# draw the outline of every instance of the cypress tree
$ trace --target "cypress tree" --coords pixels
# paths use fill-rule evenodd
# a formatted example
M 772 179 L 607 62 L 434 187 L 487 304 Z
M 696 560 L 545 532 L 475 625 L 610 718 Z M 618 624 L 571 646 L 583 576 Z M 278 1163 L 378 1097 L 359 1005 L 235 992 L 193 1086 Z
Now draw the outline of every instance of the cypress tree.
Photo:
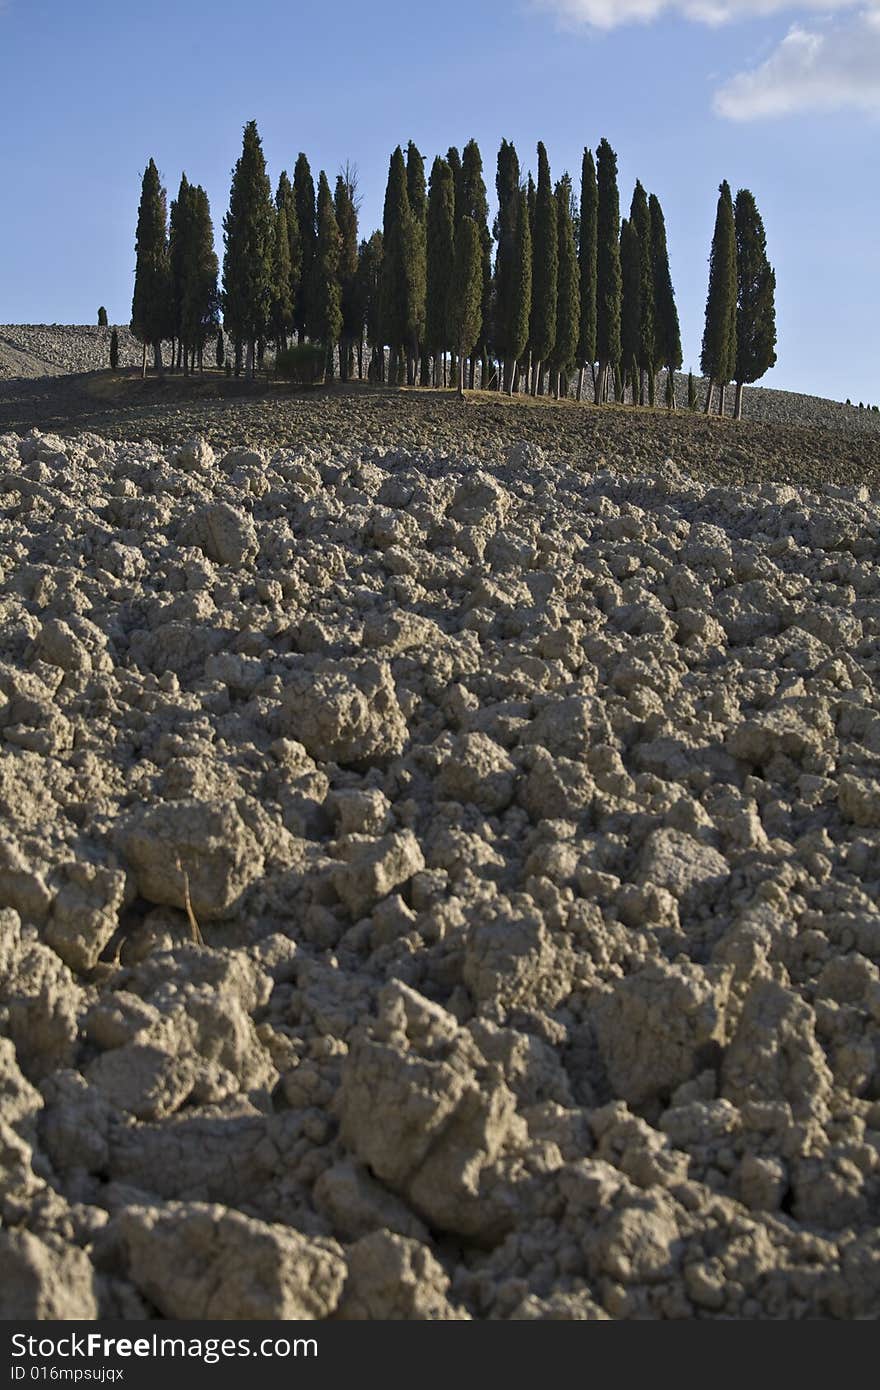
M 189 196 L 190 184 L 183 172 L 176 199 L 171 200 L 169 222 L 170 306 L 171 313 L 170 326 L 172 338 L 177 340 L 179 354 L 184 366 L 184 370 L 188 372 L 188 357 L 184 349 L 184 297 L 186 288 L 187 264 L 191 256 L 191 205 Z M 171 367 L 175 367 L 173 349 Z
M 215 357 L 216 365 L 218 369 L 224 368 L 225 354 L 223 327 L 218 327 L 216 340 Z
M 520 174 L 518 157 L 514 145 L 503 139 L 498 153 L 496 177 L 496 190 L 498 206 L 493 232 L 497 244 L 493 304 L 493 343 L 495 350 L 503 360 L 503 385 L 509 390 L 514 368 L 515 357 L 511 349 L 515 308 L 516 258 L 519 210 Z
M 131 322 L 131 331 L 144 348 L 142 372 L 146 376 L 146 350 L 148 344 L 153 346 L 155 367 L 162 371 L 161 343 L 168 329 L 170 314 L 170 273 L 167 231 L 167 199 L 155 163 L 151 158 L 143 177 L 136 236 L 136 263 Z
M 409 245 L 407 257 L 411 278 L 408 333 L 409 345 L 407 371 L 408 385 L 415 385 L 415 367 L 420 355 L 425 332 L 426 298 L 426 248 L 427 194 L 423 157 L 411 140 L 407 148 L 406 173 L 410 218 L 408 226 Z M 422 353 L 422 384 L 427 386 L 427 355 Z
M 603 138 L 597 149 L 597 332 L 596 349 L 599 365 L 596 393 L 597 404 L 606 395 L 609 372 L 620 358 L 621 304 L 622 289 L 619 240 L 620 226 L 619 195 L 617 180 L 617 158 L 608 141 Z
M 410 215 L 405 163 L 402 150 L 398 145 L 391 157 L 385 197 L 383 223 L 382 302 L 383 337 L 390 347 L 389 382 L 396 385 L 399 356 L 407 343 L 409 318 L 408 270 L 406 261 L 413 241 L 408 230 Z
M 620 236 L 620 258 L 622 290 L 620 335 L 622 360 L 630 380 L 633 404 L 639 404 L 639 357 L 642 319 L 641 306 L 642 281 L 641 276 L 641 256 L 638 232 L 632 220 L 623 218 Z
M 563 391 L 567 396 L 569 377 L 574 367 L 579 338 L 580 290 L 578 260 L 572 212 L 572 189 L 570 177 L 566 173 L 557 184 L 555 194 L 558 247 L 557 294 L 557 314 L 555 342 L 549 360 L 555 379 L 555 395 L 558 400 Z
M 463 149 L 460 184 L 456 191 L 456 220 L 468 215 L 476 224 L 480 236 L 482 289 L 481 294 L 481 326 L 477 341 L 473 346 L 470 367 L 470 388 L 474 386 L 477 355 L 482 357 L 485 374 L 487 342 L 491 316 L 492 280 L 491 248 L 492 241 L 488 226 L 488 205 L 480 150 L 476 141 L 471 139 Z
M 533 294 L 530 327 L 530 336 L 533 360 L 532 369 L 532 392 L 537 395 L 538 379 L 542 372 L 542 366 L 552 351 L 556 341 L 558 258 L 557 210 L 550 179 L 549 163 L 543 142 L 537 145 L 538 169 L 533 247 Z
M 311 301 L 313 337 L 325 347 L 327 354 L 327 376 L 333 376 L 333 352 L 342 330 L 342 294 L 339 276 L 341 237 L 335 214 L 334 203 L 326 175 L 322 169 L 319 175 L 317 202 L 317 237 L 312 269 Z
M 286 171 L 282 171 L 277 187 L 275 200 L 276 210 L 284 210 L 286 219 L 289 248 L 290 280 L 290 289 L 293 301 L 293 319 L 295 327 L 297 320 L 297 306 L 301 298 L 302 261 L 303 251 L 294 191 Z
M 275 237 L 273 253 L 273 288 L 269 330 L 279 352 L 286 347 L 288 334 L 293 330 L 294 302 L 290 258 L 290 242 L 287 224 L 286 207 L 282 204 L 275 212 Z
M 247 345 L 247 371 L 253 377 L 256 344 L 266 336 L 272 302 L 275 231 L 275 212 L 260 139 L 255 120 L 245 125 L 242 152 L 233 172 L 229 209 L 224 220 L 224 318 L 235 339 Z
M 526 200 L 529 228 L 529 238 L 531 250 L 531 273 L 530 277 L 532 289 L 529 310 L 529 334 L 527 340 L 525 364 L 526 372 L 526 392 L 530 391 L 532 374 L 533 356 L 531 338 L 531 321 L 534 304 L 534 262 L 537 191 L 531 171 L 528 172 L 526 187 Z
M 214 234 L 208 197 L 204 188 L 198 185 L 191 185 L 188 192 L 187 243 L 182 310 L 182 326 L 184 339 L 201 369 L 204 345 L 209 334 L 217 324 L 219 315 L 218 262 L 214 244 Z
M 97 325 L 100 327 L 108 327 L 108 319 L 106 307 L 102 305 L 98 310 Z
M 295 166 L 293 187 L 297 229 L 299 234 L 300 256 L 298 295 L 295 307 L 295 322 L 300 342 L 311 332 L 313 315 L 309 301 L 310 289 L 313 282 L 313 264 L 316 252 L 317 235 L 315 190 L 308 159 L 304 153 L 300 151 Z
M 449 165 L 453 179 L 453 190 L 456 213 L 456 231 L 462 214 L 463 202 L 461 185 L 462 179 L 462 159 L 457 147 L 451 145 L 446 156 L 446 161 Z
M 638 358 L 642 376 L 640 387 L 640 399 L 642 404 L 646 403 L 645 389 L 647 377 L 653 375 L 655 342 L 655 299 L 650 216 L 646 192 L 641 183 L 637 180 L 631 206 L 630 219 L 638 237 L 640 264 L 640 317 Z
M 737 304 L 735 376 L 736 386 L 735 418 L 741 418 L 743 385 L 757 380 L 776 363 L 775 274 L 767 259 L 765 230 L 752 193 L 742 188 L 737 194 L 734 213 L 736 238 L 738 291 Z
M 514 363 L 514 372 L 508 384 L 508 392 L 512 395 L 519 369 L 518 365 L 524 353 L 528 342 L 532 297 L 532 244 L 527 191 L 520 188 L 517 224 L 515 271 L 513 298 L 513 307 L 510 323 L 511 336 L 509 342 L 510 353 Z
M 111 333 L 109 349 L 109 360 L 111 370 L 115 371 L 118 366 L 118 336 L 117 329 L 114 327 Z
M 681 368 L 683 362 L 680 327 L 669 266 L 665 221 L 659 200 L 653 193 L 649 200 L 655 305 L 654 323 L 655 327 L 655 362 L 666 367 L 669 377 L 673 379 L 675 371 Z M 674 405 L 674 391 L 671 405 Z
M 688 378 L 688 391 L 687 400 L 688 408 L 692 410 L 696 410 L 698 404 L 695 379 L 692 371 L 689 371 Z
M 464 360 L 472 351 L 480 335 L 483 282 L 482 273 L 482 250 L 479 226 L 470 216 L 463 216 L 459 223 L 455 238 L 455 252 L 450 297 L 449 313 L 453 339 L 458 357 L 458 394 L 464 396 Z
M 597 302 L 597 227 L 598 193 L 595 165 L 591 151 L 585 147 L 582 164 L 579 230 L 580 330 L 576 361 L 580 367 L 578 386 L 578 400 L 582 399 L 584 375 L 587 365 L 593 370 L 596 354 Z
M 454 206 L 454 187 L 452 171 L 447 161 L 437 156 L 432 166 L 428 195 L 426 241 L 426 319 L 425 340 L 428 351 L 434 354 L 434 386 L 440 386 L 440 371 L 443 354 L 452 347 L 448 313 L 454 257 L 455 223 Z
M 362 319 L 371 356 L 369 367 L 369 380 L 376 382 L 384 381 L 384 345 L 382 311 L 382 289 L 383 237 L 381 231 L 375 231 L 369 239 L 361 243 L 357 278 L 359 303 L 362 307 Z
M 720 186 L 710 261 L 710 272 L 700 370 L 710 379 L 705 412 L 710 412 L 714 385 L 721 387 L 720 414 L 724 406 L 724 387 L 732 378 L 736 365 L 737 267 L 735 224 L 731 192 L 726 180 Z
M 351 376 L 355 343 L 360 341 L 362 329 L 361 310 L 357 295 L 356 282 L 359 258 L 358 247 L 358 206 L 356 173 L 352 166 L 346 165 L 344 172 L 337 177 L 334 196 L 334 209 L 341 240 L 340 246 L 339 278 L 341 287 L 342 333 L 340 344 L 340 376 L 344 382 Z

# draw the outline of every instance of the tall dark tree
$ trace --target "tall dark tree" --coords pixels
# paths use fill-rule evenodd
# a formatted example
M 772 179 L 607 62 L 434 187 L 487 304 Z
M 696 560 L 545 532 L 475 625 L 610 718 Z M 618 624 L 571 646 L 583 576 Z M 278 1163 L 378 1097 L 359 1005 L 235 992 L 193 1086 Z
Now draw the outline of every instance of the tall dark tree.
M 597 298 L 597 229 L 598 193 L 595 165 L 591 151 L 585 147 L 582 164 L 579 227 L 580 330 L 576 361 L 580 367 L 578 386 L 578 400 L 582 399 L 584 375 L 587 365 L 593 370 L 596 356 Z
M 580 299 L 579 269 L 573 219 L 571 178 L 567 174 L 557 183 L 555 193 L 558 254 L 556 335 L 549 362 L 554 378 L 555 398 L 568 394 L 569 378 L 574 367 L 579 337 Z
M 143 177 L 136 236 L 136 263 L 131 322 L 131 332 L 143 346 L 142 375 L 146 375 L 146 352 L 148 344 L 153 346 L 155 367 L 162 370 L 161 342 L 168 330 L 170 315 L 170 270 L 167 228 L 167 196 L 155 164 L 151 158 Z
M 368 240 L 361 242 L 357 278 L 358 298 L 362 308 L 362 320 L 370 353 L 369 375 L 370 381 L 379 382 L 384 381 L 384 339 L 382 293 L 383 237 L 381 231 L 375 231 Z M 358 373 L 363 374 L 361 364 Z
M 296 327 L 298 308 L 301 297 L 301 289 L 303 250 L 300 232 L 295 193 L 285 170 L 280 175 L 275 197 L 276 210 L 284 209 L 288 234 L 290 273 L 290 286 L 293 299 L 293 320 Z
M 737 258 L 735 225 L 732 198 L 729 185 L 725 179 L 720 186 L 710 261 L 710 271 L 701 359 L 701 370 L 709 380 L 705 413 L 710 413 L 714 386 L 720 386 L 720 414 L 724 409 L 724 388 L 734 375 L 737 353 L 736 335 L 737 319 Z
M 482 356 L 484 372 L 486 367 L 487 338 L 491 315 L 492 283 L 492 241 L 488 225 L 488 203 L 483 173 L 482 159 L 478 143 L 472 139 L 463 148 L 460 182 L 456 190 L 456 222 L 466 215 L 476 223 L 480 237 L 482 286 L 481 297 L 481 326 L 477 341 L 473 346 L 470 365 L 469 384 L 472 389 L 474 385 L 477 358 Z
M 735 377 L 736 384 L 735 418 L 742 418 L 743 385 L 760 379 L 776 362 L 775 273 L 767 258 L 765 229 L 753 195 L 748 189 L 739 189 L 736 199 L 734 213 L 737 255 L 737 303 Z
M 333 376 L 333 353 L 342 329 L 342 294 L 339 276 L 341 237 L 335 214 L 334 202 L 326 175 L 322 169 L 319 175 L 317 202 L 317 234 L 314 260 L 312 264 L 312 282 L 310 296 L 312 312 L 312 335 L 327 351 L 327 376 Z
M 654 370 L 655 332 L 655 301 L 650 214 L 646 192 L 640 181 L 637 181 L 631 205 L 630 220 L 637 234 L 640 260 L 640 323 L 638 357 L 641 374 L 640 395 L 641 404 L 645 404 L 647 400 L 648 377 Z
M 632 220 L 622 219 L 620 238 L 620 255 L 622 290 L 620 335 L 622 368 L 631 385 L 633 405 L 639 402 L 641 372 L 639 360 L 642 321 L 641 300 L 642 293 L 641 258 L 638 232 Z
M 517 385 L 519 365 L 528 344 L 532 297 L 532 243 L 527 191 L 520 188 L 518 209 L 512 308 L 509 323 L 510 336 L 508 342 L 509 351 L 514 364 L 514 370 L 508 382 L 508 393 L 512 394 Z
M 246 344 L 248 374 L 254 375 L 256 344 L 266 336 L 272 300 L 275 229 L 275 211 L 261 143 L 255 120 L 245 125 L 242 152 L 233 172 L 229 209 L 224 220 L 224 244 L 223 287 L 224 319 L 229 331 L 238 342 Z
M 269 330 L 279 352 L 286 347 L 288 334 L 293 330 L 294 300 L 290 258 L 290 243 L 288 231 L 286 207 L 282 204 L 275 212 L 275 237 L 273 257 L 273 288 Z
M 409 226 L 411 220 L 405 162 L 402 149 L 398 145 L 391 157 L 384 204 L 383 227 L 382 304 L 383 335 L 390 348 L 389 382 L 396 385 L 400 358 L 409 340 L 412 276 L 409 263 L 413 242 Z
M 483 285 L 480 229 L 474 219 L 465 215 L 458 224 L 455 240 L 455 251 L 449 308 L 451 329 L 458 359 L 458 392 L 461 397 L 464 393 L 465 359 L 473 350 L 481 332 L 481 309 Z
M 295 309 L 295 322 L 300 341 L 309 334 L 313 320 L 312 307 L 309 301 L 310 289 L 314 281 L 313 263 L 316 252 L 317 236 L 316 202 L 315 189 L 308 159 L 304 153 L 300 151 L 295 165 L 293 186 L 297 225 L 300 242 L 300 264 L 298 293 Z
M 655 347 L 654 354 L 655 363 L 666 367 L 670 380 L 674 380 L 674 372 L 682 367 L 683 360 L 680 327 L 669 265 L 665 220 L 659 200 L 653 193 L 649 201 L 653 266 Z M 674 408 L 674 391 L 671 404 Z
M 530 339 L 532 354 L 532 392 L 536 395 L 543 366 L 553 349 L 556 339 L 558 258 L 557 208 L 551 184 L 549 165 L 544 144 L 538 143 L 538 169 L 533 246 L 532 303 L 530 326 Z
M 97 325 L 100 327 L 108 327 L 108 319 L 106 307 L 102 305 L 98 308 Z
M 503 387 L 510 391 L 516 358 L 511 344 L 515 334 L 517 268 L 516 263 L 520 197 L 520 171 L 518 157 L 514 146 L 505 139 L 501 143 L 497 160 L 496 187 L 498 210 L 493 229 L 494 236 L 497 243 L 493 305 L 493 347 L 503 361 Z
M 426 319 L 425 340 L 428 351 L 434 355 L 434 386 L 441 385 L 441 366 L 444 353 L 453 347 L 449 318 L 450 290 L 453 270 L 455 243 L 454 188 L 452 171 L 447 161 L 438 156 L 434 161 L 431 172 L 428 197 L 426 243 L 427 266 L 426 271 Z
M 408 384 L 415 385 L 416 364 L 420 356 L 422 361 L 422 384 L 427 385 L 427 354 L 422 352 L 425 330 L 427 193 L 423 157 L 411 140 L 406 148 L 407 192 L 410 214 L 408 233 L 411 243 L 408 255 L 412 278 L 407 375 Z
M 207 192 L 199 185 L 190 185 L 188 196 L 189 206 L 187 252 L 182 310 L 182 335 L 192 357 L 191 366 L 202 368 L 204 345 L 219 321 L 218 262 L 214 242 L 214 232 Z
M 115 371 L 118 367 L 119 349 L 117 328 L 113 327 L 111 334 L 109 348 L 109 361 L 111 370 Z
M 190 186 L 184 171 L 181 178 L 177 197 L 171 201 L 169 220 L 170 307 L 170 330 L 172 337 L 172 370 L 175 366 L 174 353 L 174 343 L 176 339 L 178 352 L 178 366 L 181 362 L 188 371 L 188 355 L 184 350 L 184 330 L 183 326 L 184 304 L 188 261 L 191 255 L 191 204 L 189 196 Z
M 616 155 L 607 140 L 603 138 L 597 149 L 597 181 L 598 197 L 597 220 L 597 337 L 596 348 L 599 365 L 596 394 L 597 403 L 605 398 L 609 384 L 609 374 L 620 359 L 621 297 L 622 290 L 619 239 L 620 218 Z
M 339 279 L 341 288 L 342 332 L 340 343 L 340 375 L 343 381 L 350 379 L 355 345 L 361 339 L 362 323 L 356 285 L 358 265 L 358 204 L 356 173 L 351 165 L 347 165 L 345 171 L 337 177 L 334 196 L 334 208 L 340 235 Z
M 452 173 L 454 198 L 456 210 L 456 230 L 462 213 L 463 202 L 461 185 L 462 181 L 462 162 L 461 155 L 457 147 L 451 146 L 447 152 L 446 159 Z

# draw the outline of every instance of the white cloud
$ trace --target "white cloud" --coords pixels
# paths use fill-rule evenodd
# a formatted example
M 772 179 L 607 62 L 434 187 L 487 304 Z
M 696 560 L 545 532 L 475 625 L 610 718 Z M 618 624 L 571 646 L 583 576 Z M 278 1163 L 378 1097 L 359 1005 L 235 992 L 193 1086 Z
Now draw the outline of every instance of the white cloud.
M 717 113 L 731 120 L 744 121 L 805 111 L 825 111 L 847 107 L 880 112 L 880 8 L 873 8 L 814 30 L 795 24 L 765 62 L 753 70 L 737 74 L 715 94 L 714 106 Z
M 715 25 L 739 19 L 768 16 L 786 11 L 818 11 L 825 14 L 864 5 L 865 0 L 533 0 L 539 8 L 555 11 L 564 21 L 589 25 L 601 29 L 608 29 L 635 22 L 648 22 L 667 13 L 673 13 L 694 21 Z

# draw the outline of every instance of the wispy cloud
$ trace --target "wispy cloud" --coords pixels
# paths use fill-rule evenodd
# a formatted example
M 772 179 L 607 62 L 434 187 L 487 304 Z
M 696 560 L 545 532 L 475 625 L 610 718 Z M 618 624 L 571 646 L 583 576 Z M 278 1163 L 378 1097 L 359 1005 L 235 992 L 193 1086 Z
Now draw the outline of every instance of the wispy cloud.
M 676 14 L 687 19 L 710 25 L 718 25 L 741 19 L 769 16 L 785 12 L 820 12 L 825 14 L 864 6 L 866 0 L 532 0 L 536 7 L 554 12 L 565 21 L 601 29 L 608 29 L 639 22 L 649 22 L 666 14 Z
M 795 24 L 763 64 L 752 70 L 738 73 L 714 95 L 715 112 L 731 120 L 746 121 L 803 112 L 851 108 L 880 112 L 880 8 L 871 8 L 826 26 L 810 28 Z

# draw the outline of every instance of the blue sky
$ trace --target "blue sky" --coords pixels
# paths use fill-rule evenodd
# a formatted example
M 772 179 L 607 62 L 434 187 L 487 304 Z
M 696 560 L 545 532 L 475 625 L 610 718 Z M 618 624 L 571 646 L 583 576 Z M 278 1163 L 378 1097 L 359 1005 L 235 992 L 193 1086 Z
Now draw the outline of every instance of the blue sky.
M 130 317 L 134 230 L 141 174 L 152 155 L 173 197 L 182 169 L 209 192 L 218 242 L 243 124 L 257 119 L 273 183 L 301 149 L 333 178 L 346 159 L 358 165 L 364 232 L 379 226 L 389 153 L 412 137 L 427 158 L 473 136 L 480 144 L 491 195 L 500 138 L 513 139 L 524 168 L 535 165 L 535 141 L 546 143 L 554 176 L 579 173 L 582 150 L 606 136 L 618 153 L 623 211 L 637 177 L 660 198 L 667 220 L 672 270 L 683 328 L 685 365 L 698 366 L 711 238 L 719 180 L 752 188 L 763 216 L 778 283 L 779 362 L 764 384 L 880 403 L 880 292 L 878 142 L 880 127 L 880 0 L 515 0 L 509 5 L 460 0 L 425 7 L 411 0 L 335 0 L 322 6 L 285 0 L 22 0 L 0 0 L 0 68 L 5 118 L 0 129 L 0 165 L 7 204 L 0 222 L 0 322 L 93 322 L 100 302 L 118 323 Z

